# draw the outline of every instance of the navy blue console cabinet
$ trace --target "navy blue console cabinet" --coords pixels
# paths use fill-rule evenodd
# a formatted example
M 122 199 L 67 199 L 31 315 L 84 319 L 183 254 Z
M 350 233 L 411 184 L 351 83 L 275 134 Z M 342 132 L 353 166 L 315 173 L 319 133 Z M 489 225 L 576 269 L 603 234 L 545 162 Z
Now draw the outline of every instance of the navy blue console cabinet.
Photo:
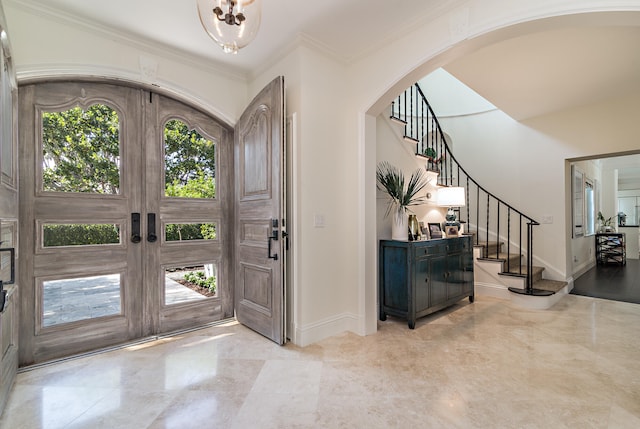
M 379 320 L 386 320 L 387 315 L 406 318 L 409 328 L 414 329 L 416 319 L 447 307 L 468 296 L 471 303 L 474 299 L 473 257 L 471 235 L 462 237 L 420 241 L 381 240 L 379 247 Z

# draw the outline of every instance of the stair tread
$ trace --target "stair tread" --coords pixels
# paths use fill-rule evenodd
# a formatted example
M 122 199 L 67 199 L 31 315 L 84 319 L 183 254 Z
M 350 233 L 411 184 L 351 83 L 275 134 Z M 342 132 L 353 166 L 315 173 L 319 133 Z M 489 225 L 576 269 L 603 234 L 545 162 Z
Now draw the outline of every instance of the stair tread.
M 520 272 L 519 267 L 515 266 L 517 267 L 510 267 L 510 271 L 505 271 L 504 274 L 516 275 L 520 274 Z M 536 266 L 532 267 L 532 274 L 534 275 L 540 273 L 544 270 L 544 267 L 541 267 Z M 526 265 L 522 267 L 522 274 L 525 275 L 527 274 L 527 269 Z
M 533 288 L 538 289 L 556 292 L 560 291 L 563 288 L 568 284 L 564 281 L 559 281 L 546 279 L 542 279 L 533 283 Z
M 419 143 L 419 139 L 417 139 L 413 137 L 406 135 L 402 137 L 404 140 L 413 143 Z
M 519 259 L 523 256 L 521 254 L 513 253 L 508 254 L 506 253 L 500 252 L 499 254 L 493 253 L 489 255 L 482 258 L 483 259 L 496 259 L 505 261 L 508 259 Z

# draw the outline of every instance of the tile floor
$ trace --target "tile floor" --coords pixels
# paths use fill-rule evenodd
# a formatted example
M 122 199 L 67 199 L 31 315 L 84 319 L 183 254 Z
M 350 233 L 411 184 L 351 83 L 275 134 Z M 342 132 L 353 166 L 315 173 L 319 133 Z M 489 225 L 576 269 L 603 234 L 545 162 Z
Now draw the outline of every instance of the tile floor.
M 548 311 L 521 311 L 502 301 L 478 296 L 474 305 L 465 300 L 450 309 L 419 320 L 415 330 L 409 330 L 405 322 L 391 318 L 379 324 L 379 333 L 364 338 L 347 332 L 302 349 L 292 345 L 280 347 L 233 322 L 101 354 L 71 360 L 19 373 L 5 413 L 0 420 L 0 428 L 138 428 L 529 428 L 640 428 L 640 305 L 569 295 Z

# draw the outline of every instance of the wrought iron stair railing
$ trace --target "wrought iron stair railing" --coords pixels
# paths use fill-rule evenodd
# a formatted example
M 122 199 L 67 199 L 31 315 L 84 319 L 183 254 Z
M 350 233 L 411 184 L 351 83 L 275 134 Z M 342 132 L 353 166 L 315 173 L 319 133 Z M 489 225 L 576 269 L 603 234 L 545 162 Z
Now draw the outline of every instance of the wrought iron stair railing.
M 404 139 L 416 147 L 416 156 L 424 160 L 426 169 L 438 171 L 438 185 L 465 187 L 466 205 L 458 210 L 458 218 L 465 226 L 464 233 L 474 235 L 474 244 L 482 248 L 482 259 L 499 261 L 503 263 L 503 274 L 525 277 L 525 285 L 523 289 L 512 287 L 508 288 L 512 292 L 529 295 L 549 295 L 554 293 L 534 288 L 533 245 L 533 228 L 538 222 L 490 192 L 471 177 L 458 162 L 453 154 L 438 120 L 419 85 L 416 83 L 402 93 L 391 104 L 391 119 L 405 125 Z M 507 247 L 502 252 L 505 242 Z

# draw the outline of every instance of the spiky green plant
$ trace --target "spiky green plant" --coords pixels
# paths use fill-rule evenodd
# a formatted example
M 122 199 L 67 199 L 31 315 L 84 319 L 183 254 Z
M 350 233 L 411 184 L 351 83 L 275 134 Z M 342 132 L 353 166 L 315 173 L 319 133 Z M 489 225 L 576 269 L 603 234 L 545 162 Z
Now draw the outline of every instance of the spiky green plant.
M 396 211 L 396 215 L 402 215 L 410 211 L 409 207 L 415 205 L 420 204 L 424 202 L 424 198 L 417 195 L 429 182 L 423 169 L 416 169 L 411 175 L 405 188 L 405 179 L 403 171 L 386 161 L 378 163 L 376 174 L 378 189 L 386 191 L 389 196 L 389 201 L 385 217 L 389 215 L 392 211 Z

